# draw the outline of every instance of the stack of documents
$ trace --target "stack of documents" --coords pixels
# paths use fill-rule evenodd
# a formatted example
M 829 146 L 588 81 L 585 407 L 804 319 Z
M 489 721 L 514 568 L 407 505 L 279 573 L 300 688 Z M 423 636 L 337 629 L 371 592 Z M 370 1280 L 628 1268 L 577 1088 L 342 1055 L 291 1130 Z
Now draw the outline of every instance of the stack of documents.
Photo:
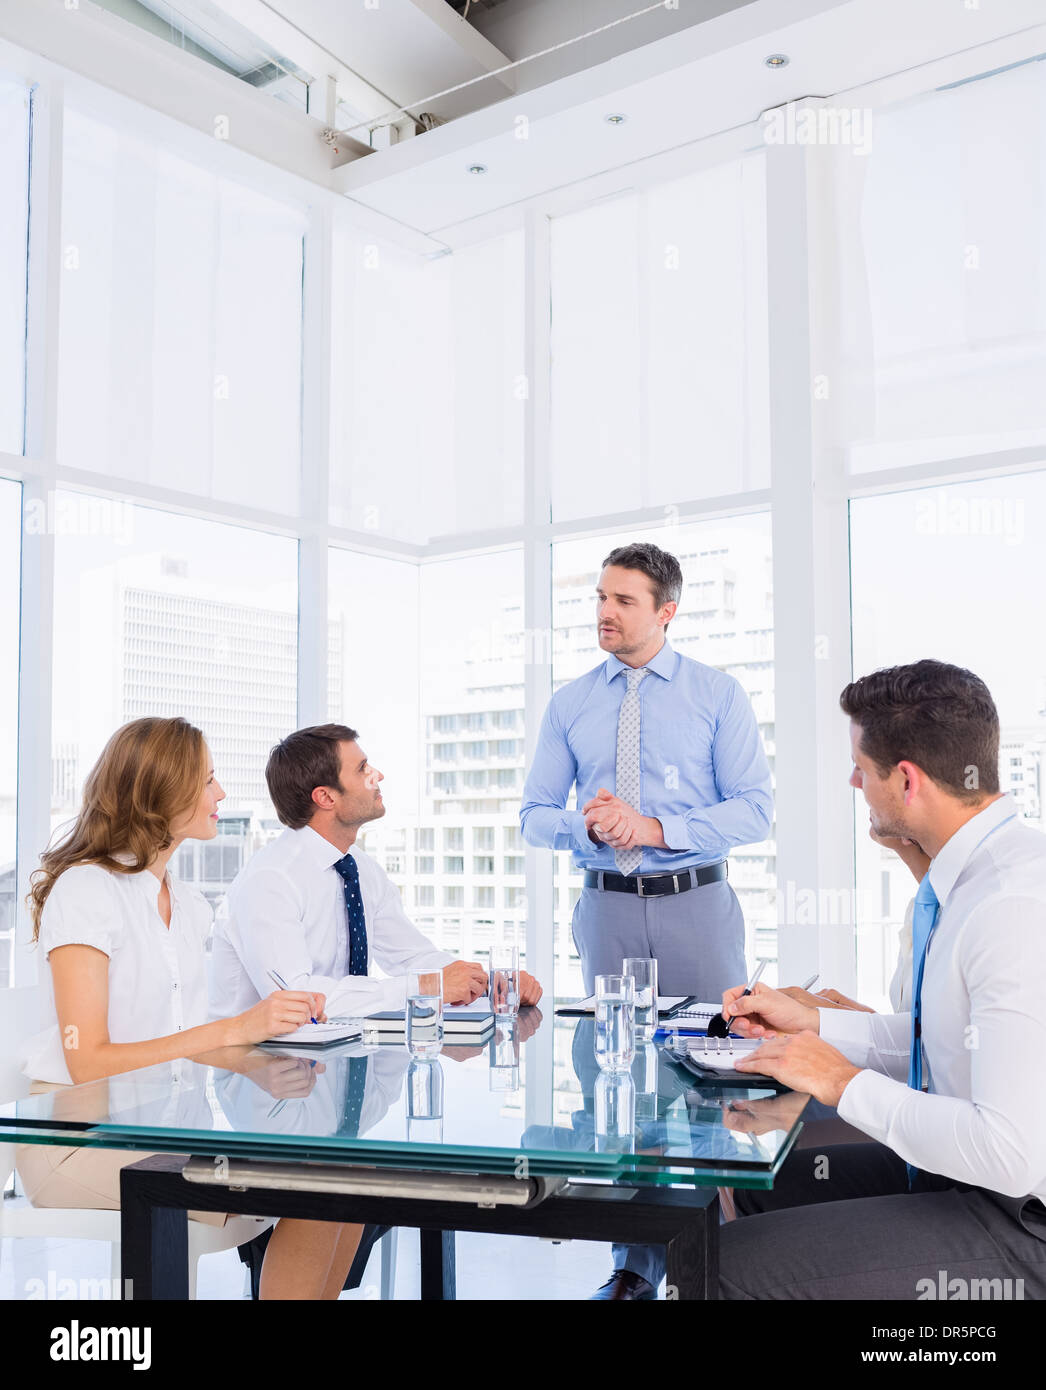
M 488 999 L 482 998 L 469 1005 L 445 1005 L 443 1009 L 443 1028 L 445 1038 L 461 1041 L 482 1041 L 494 1028 L 494 1019 Z M 405 1009 L 376 1012 L 365 1017 L 362 1021 L 363 1028 L 367 1033 L 378 1032 L 380 1042 L 403 1039 L 406 1030 Z

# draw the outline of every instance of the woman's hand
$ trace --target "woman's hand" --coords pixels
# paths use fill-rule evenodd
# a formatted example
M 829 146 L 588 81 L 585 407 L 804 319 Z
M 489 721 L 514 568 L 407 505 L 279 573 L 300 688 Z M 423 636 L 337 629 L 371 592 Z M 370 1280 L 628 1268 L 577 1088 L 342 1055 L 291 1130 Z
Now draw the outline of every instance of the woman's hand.
M 228 1021 L 232 1024 L 230 1042 L 234 1044 L 255 1043 L 293 1031 L 315 1018 L 319 1023 L 325 1021 L 325 995 L 301 991 L 276 990 L 251 1008 Z

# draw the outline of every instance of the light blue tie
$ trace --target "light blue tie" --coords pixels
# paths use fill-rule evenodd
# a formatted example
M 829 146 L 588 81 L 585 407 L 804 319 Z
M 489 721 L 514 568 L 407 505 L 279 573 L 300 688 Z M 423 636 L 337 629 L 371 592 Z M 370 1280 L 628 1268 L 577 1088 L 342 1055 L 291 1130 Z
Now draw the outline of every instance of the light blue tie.
M 615 795 L 639 812 L 641 803 L 641 713 L 639 684 L 648 672 L 646 667 L 626 670 L 626 691 L 620 708 L 617 734 Z M 615 864 L 622 875 L 629 875 L 640 867 L 643 853 L 642 846 L 631 849 L 615 851 Z
M 928 945 L 937 923 L 940 905 L 927 872 L 920 883 L 914 904 L 912 942 L 913 946 L 913 981 L 911 1011 L 912 1015 L 908 1085 L 919 1092 L 922 1088 L 921 991 Z M 918 1169 L 907 1163 L 909 1189 L 913 1185 Z
M 939 903 L 927 873 L 920 883 L 915 901 L 913 920 L 913 971 L 911 1040 L 908 1085 L 916 1090 L 922 1090 L 921 997 L 921 991 L 928 943 L 936 925 L 939 912 Z

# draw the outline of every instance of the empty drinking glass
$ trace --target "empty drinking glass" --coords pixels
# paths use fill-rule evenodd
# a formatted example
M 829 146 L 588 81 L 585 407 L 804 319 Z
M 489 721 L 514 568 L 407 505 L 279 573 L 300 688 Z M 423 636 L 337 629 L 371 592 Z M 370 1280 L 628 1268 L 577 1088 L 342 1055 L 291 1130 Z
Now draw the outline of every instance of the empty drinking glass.
M 418 1059 L 433 1059 L 439 1056 L 443 1043 L 443 1004 L 441 971 L 408 974 L 406 1001 L 406 1027 L 405 1038 L 407 1049 L 411 1056 Z
M 622 974 L 632 977 L 634 984 L 636 1041 L 643 1042 L 652 1040 L 658 1024 L 657 989 L 657 960 L 652 958 L 627 958 L 623 961 Z
M 519 978 L 518 949 L 513 943 L 492 947 L 490 960 L 489 983 L 489 996 L 492 1013 L 497 1017 L 514 1018 L 519 1011 Z
M 596 976 L 595 985 L 595 1054 L 599 1066 L 606 1071 L 629 1070 L 635 1054 L 634 985 L 632 978 L 619 975 Z

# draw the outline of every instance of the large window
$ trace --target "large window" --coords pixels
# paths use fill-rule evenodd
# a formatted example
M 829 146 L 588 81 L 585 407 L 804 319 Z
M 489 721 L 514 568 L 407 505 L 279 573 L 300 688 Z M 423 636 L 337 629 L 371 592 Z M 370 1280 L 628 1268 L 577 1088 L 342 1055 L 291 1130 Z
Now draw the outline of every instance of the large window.
M 773 766 L 779 730 L 779 825 L 795 831 L 731 854 L 731 882 L 742 900 L 749 955 L 777 967 L 778 923 L 799 910 L 783 890 L 796 882 L 831 888 L 840 901 L 853 888 L 846 777 L 824 776 L 845 723 L 817 722 L 820 677 L 843 683 L 851 644 L 858 671 L 931 652 L 977 669 L 996 693 L 1004 726 L 1003 773 L 1024 814 L 1041 820 L 1046 671 L 1035 656 L 1046 455 L 1046 65 L 1033 61 L 979 78 L 976 51 L 861 89 L 873 115 L 864 148 L 785 149 L 761 141 L 759 123 L 425 236 L 69 73 L 0 80 L 0 978 L 15 889 L 15 705 L 41 707 L 36 630 L 17 659 L 19 542 L 28 583 L 26 611 L 53 623 L 52 745 L 39 766 L 19 769 L 22 870 L 73 813 L 83 779 L 113 728 L 142 713 L 184 713 L 209 737 L 227 797 L 217 841 L 181 849 L 176 867 L 216 900 L 248 854 L 280 830 L 264 792 L 270 743 L 323 711 L 357 729 L 372 762 L 384 772 L 387 813 L 363 841 L 401 888 L 419 926 L 450 949 L 481 958 L 500 933 L 523 928 L 543 952 L 553 932 L 562 995 L 581 988 L 568 926 L 581 881 L 567 860 L 525 850 L 517 823 L 527 750 L 546 692 L 602 660 L 593 631 L 593 585 L 604 555 L 643 534 L 679 555 L 687 578 L 673 646 L 741 680 Z M 903 872 L 867 840 L 858 807 L 856 907 L 810 931 L 781 933 L 782 971 L 801 980 L 821 965 L 825 980 L 882 1003 L 909 888 Z M 18 489 L 46 501 L 20 532 Z M 919 492 L 883 471 L 916 465 Z M 531 907 L 555 884 L 550 924 Z M 846 500 L 851 506 L 852 574 L 847 573 Z M 25 455 L 26 400 L 38 405 Z
M 851 504 L 854 674 L 931 657 L 963 666 L 984 679 L 995 700 L 1001 721 L 1000 786 L 1014 796 L 1026 822 L 1043 829 L 1046 767 L 1046 660 L 1037 637 L 1042 621 L 1041 593 L 1046 592 L 1046 471 L 865 498 Z M 868 840 L 867 807 L 859 794 L 856 801 L 858 981 L 862 1000 L 883 1003 L 896 961 L 898 935 L 915 883 L 897 856 Z M 845 720 L 832 736 L 846 738 Z
M 25 369 L 27 245 L 28 216 L 30 93 L 24 85 L 0 77 L 0 204 L 4 207 L 0 221 L 0 452 L 21 453 L 23 444 Z
M 363 844 L 391 874 L 416 922 L 444 948 L 482 959 L 500 932 L 519 931 L 521 946 L 526 914 L 522 865 L 516 849 L 524 766 L 522 737 L 507 746 L 493 734 L 522 730 L 525 641 L 522 614 L 522 555 L 518 549 L 420 566 L 335 550 L 330 557 L 331 624 L 344 623 L 345 719 L 359 731 L 372 761 L 385 775 L 386 815 L 363 832 Z M 436 896 L 428 892 L 434 872 L 447 885 Z
M 769 518 L 762 514 L 719 522 L 705 522 L 560 543 L 553 549 L 553 680 L 556 688 L 607 660 L 598 643 L 595 624 L 595 590 L 604 558 L 614 547 L 632 540 L 648 540 L 678 556 L 685 583 L 678 611 L 669 628 L 668 641 L 679 653 L 738 678 L 750 699 L 772 768 L 774 748 L 774 686 L 773 609 Z M 730 853 L 730 879 L 745 913 L 748 957 L 776 962 L 775 850 L 772 838 L 758 844 L 739 846 Z M 581 992 L 581 975 L 570 932 L 571 913 L 582 883 L 569 854 L 557 854 L 556 920 L 557 980 L 566 993 L 565 981 Z
M 552 505 L 556 520 L 657 505 L 669 511 L 682 500 L 739 492 L 768 484 L 768 405 L 766 381 L 765 230 L 762 159 L 755 155 L 555 219 L 552 225 Z
M 844 373 L 839 398 L 843 443 L 853 472 L 943 460 L 1046 441 L 1046 126 L 1046 80 L 1041 63 L 1033 63 L 875 112 L 871 150 L 858 159 L 849 150 L 839 154 L 836 239 L 841 268 L 839 329 Z
M 303 212 L 187 161 L 171 150 L 72 110 L 65 112 L 58 450 L 60 464 L 292 514 L 299 504 Z
M 522 445 L 524 408 L 529 389 L 523 358 L 523 238 L 518 231 L 432 260 L 340 227 L 335 239 L 330 504 L 332 523 L 352 529 L 420 543 L 436 536 L 519 524 L 523 510 Z
M 17 761 L 19 639 L 19 577 L 21 514 L 21 488 L 17 483 L 0 479 L 0 989 L 13 981 L 14 963 L 15 908 L 17 887 L 16 859 Z
M 270 746 L 297 725 L 297 546 L 292 540 L 70 492 L 60 492 L 53 498 L 56 539 L 52 777 L 53 825 L 65 822 L 75 813 L 83 781 L 112 731 L 127 721 L 144 716 L 183 716 L 202 729 L 212 753 L 216 774 L 227 795 L 220 809 L 219 837 L 210 843 L 186 842 L 176 855 L 175 869 L 216 901 L 252 852 L 281 830 L 267 794 L 263 771 Z

